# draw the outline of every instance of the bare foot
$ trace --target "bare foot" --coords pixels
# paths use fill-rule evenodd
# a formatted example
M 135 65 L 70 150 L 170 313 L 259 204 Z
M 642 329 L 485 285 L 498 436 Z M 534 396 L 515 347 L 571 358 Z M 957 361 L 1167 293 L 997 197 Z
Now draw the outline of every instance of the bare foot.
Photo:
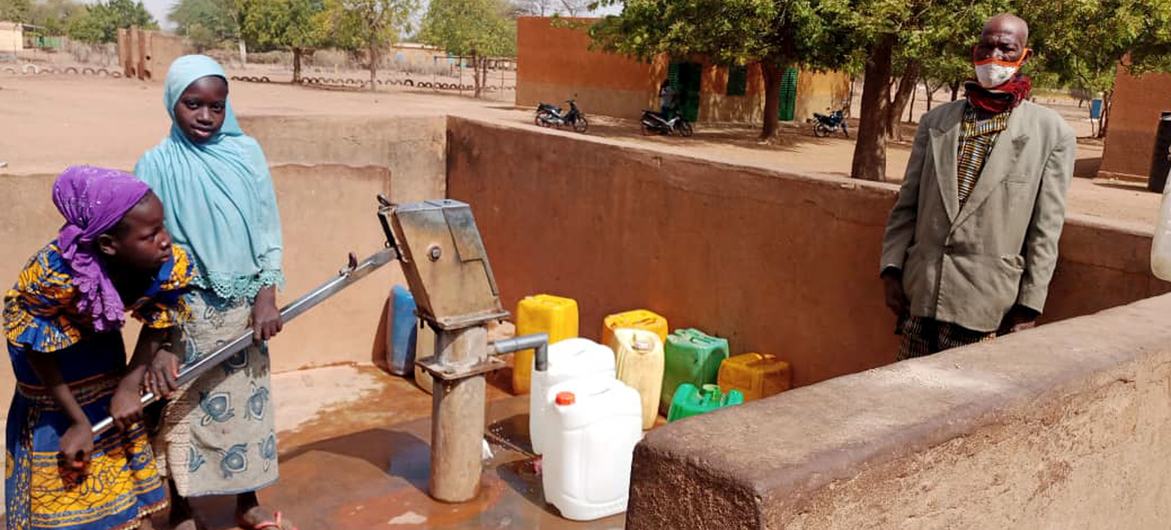
M 237 513 L 237 519 L 240 526 L 247 530 L 259 527 L 267 529 L 270 528 L 284 530 L 294 530 L 296 527 L 282 515 L 278 514 L 261 506 L 254 506 L 241 513 Z M 280 526 L 272 526 L 272 523 L 278 523 Z M 266 522 L 270 526 L 263 526 Z

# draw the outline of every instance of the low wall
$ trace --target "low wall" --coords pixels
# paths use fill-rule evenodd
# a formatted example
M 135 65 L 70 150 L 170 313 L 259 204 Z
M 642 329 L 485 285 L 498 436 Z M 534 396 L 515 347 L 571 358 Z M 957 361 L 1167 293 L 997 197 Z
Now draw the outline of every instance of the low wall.
M 391 199 L 403 203 L 445 197 L 445 118 L 438 116 L 414 117 L 313 116 L 253 116 L 240 118 L 242 127 L 263 146 L 270 165 L 293 164 L 340 164 L 350 166 L 382 166 L 390 171 L 394 193 Z
M 472 204 L 506 307 L 513 308 L 520 297 L 541 292 L 573 297 L 579 302 L 581 335 L 597 339 L 605 314 L 644 306 L 666 315 L 673 329 L 693 326 L 730 339 L 733 352 L 773 352 L 793 363 L 794 384 L 800 386 L 888 364 L 895 356 L 894 320 L 885 307 L 877 272 L 883 228 L 896 195 L 896 187 L 841 178 L 804 176 L 668 155 L 607 141 L 448 118 L 448 196 Z M 1068 222 L 1045 319 L 1067 318 L 1142 299 L 1169 290 L 1149 275 L 1150 234 L 1075 217 Z
M 312 167 L 287 165 L 273 168 L 285 244 L 284 264 L 288 281 L 278 301 L 284 304 L 330 278 L 346 263 L 346 254 L 352 250 L 361 258 L 382 248 L 386 240 L 376 219 L 376 194 L 391 194 L 390 176 L 386 168 L 325 165 Z M 274 371 L 283 371 L 343 362 L 369 362 L 377 345 L 380 317 L 391 284 L 404 282 L 400 268 L 393 263 L 288 326 L 272 343 Z M 5 193 L 0 194 L 0 237 L 5 251 L 0 263 L 0 278 L 5 289 L 12 285 L 29 256 L 53 238 L 62 220 L 49 199 L 53 175 L 15 176 L 0 176 Z M 5 411 L 14 389 L 12 370 L 0 369 L 0 406 Z M 124 330 L 129 345 L 136 339 L 138 327 L 133 325 Z
M 692 418 L 651 431 L 636 449 L 627 524 L 628 529 L 687 528 L 759 529 L 802 528 L 1165 528 L 1171 515 L 1171 330 L 1164 324 L 1171 309 L 1171 296 L 1164 296 L 1094 315 L 1055 323 L 989 343 L 951 351 L 829 381 L 709 415 Z

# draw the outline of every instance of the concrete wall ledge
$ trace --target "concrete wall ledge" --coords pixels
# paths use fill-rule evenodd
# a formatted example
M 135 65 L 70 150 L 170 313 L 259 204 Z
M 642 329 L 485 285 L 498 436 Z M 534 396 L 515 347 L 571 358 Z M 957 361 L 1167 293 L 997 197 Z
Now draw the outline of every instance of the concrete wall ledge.
M 627 528 L 1050 528 L 1165 528 L 1171 514 L 1171 329 L 1166 323 L 1171 310 L 1171 294 L 1056 323 L 988 343 L 829 380 L 764 400 L 672 424 L 650 432 L 636 450 Z

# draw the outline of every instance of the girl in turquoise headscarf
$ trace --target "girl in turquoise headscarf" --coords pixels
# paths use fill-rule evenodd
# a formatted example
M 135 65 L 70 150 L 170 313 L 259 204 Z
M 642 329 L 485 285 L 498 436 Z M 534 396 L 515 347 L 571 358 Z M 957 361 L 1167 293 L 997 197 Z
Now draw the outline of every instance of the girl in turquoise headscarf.
M 278 513 L 259 507 L 256 491 L 277 481 L 278 469 L 274 416 L 271 406 L 269 354 L 264 342 L 281 330 L 274 290 L 283 282 L 281 229 L 273 184 L 264 154 L 256 141 L 242 132 L 228 101 L 228 80 L 221 66 L 207 56 L 191 55 L 176 59 L 166 76 L 164 102 L 173 123 L 168 136 L 141 158 L 134 172 L 151 186 L 166 208 L 165 224 L 177 245 L 189 250 L 197 272 L 188 302 L 194 318 L 184 328 L 188 343 L 186 358 L 160 355 L 152 367 L 152 375 L 167 382 L 174 391 L 163 412 L 156 448 L 161 470 L 170 480 L 172 499 L 171 521 L 177 530 L 198 528 L 187 498 L 210 495 L 237 494 L 237 523 L 244 529 L 293 528 Z M 172 382 L 180 367 L 195 361 L 251 327 L 257 344 L 186 387 L 175 388 Z

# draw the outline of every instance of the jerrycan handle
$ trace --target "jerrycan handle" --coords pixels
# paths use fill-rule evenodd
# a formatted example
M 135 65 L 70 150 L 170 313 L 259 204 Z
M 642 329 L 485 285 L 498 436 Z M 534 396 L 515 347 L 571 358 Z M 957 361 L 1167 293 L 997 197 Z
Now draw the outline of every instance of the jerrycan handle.
M 688 337 L 689 343 L 700 345 L 709 345 L 714 344 L 716 340 L 715 338 L 697 330 L 689 329 Z
M 705 407 L 719 401 L 720 397 L 720 389 L 718 385 L 710 384 L 704 384 L 701 388 L 701 402 Z

